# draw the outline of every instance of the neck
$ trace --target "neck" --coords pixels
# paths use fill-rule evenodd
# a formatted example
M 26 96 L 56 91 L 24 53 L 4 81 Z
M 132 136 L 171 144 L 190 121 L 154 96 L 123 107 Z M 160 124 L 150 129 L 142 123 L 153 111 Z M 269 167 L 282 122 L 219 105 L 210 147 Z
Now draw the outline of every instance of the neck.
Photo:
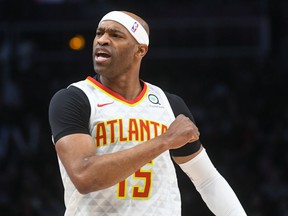
M 128 100 L 132 100 L 134 99 L 141 93 L 142 89 L 142 84 L 138 77 L 133 78 L 125 76 L 124 76 L 117 78 L 109 78 L 99 75 L 97 75 L 97 80 L 102 83 L 102 84 L 120 95 L 124 98 Z

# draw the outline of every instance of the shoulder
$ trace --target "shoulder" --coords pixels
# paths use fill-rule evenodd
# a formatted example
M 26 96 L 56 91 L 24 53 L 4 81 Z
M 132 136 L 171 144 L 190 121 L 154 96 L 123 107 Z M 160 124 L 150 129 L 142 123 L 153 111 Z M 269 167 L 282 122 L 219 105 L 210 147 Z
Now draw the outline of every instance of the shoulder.
M 89 101 L 85 93 L 80 89 L 76 87 L 72 86 L 70 86 L 70 87 L 62 89 L 61 89 L 55 93 L 51 99 L 49 106 L 49 112 L 57 112 L 68 110 L 83 109 L 87 111 L 91 108 L 90 107 Z
M 69 86 L 71 87 L 61 89 L 56 92 L 53 96 L 49 104 L 60 103 L 64 104 L 63 103 L 68 101 L 75 102 L 85 102 L 85 100 L 89 100 L 88 99 L 85 93 L 80 89 L 76 87 L 72 86 Z
M 193 120 L 194 120 L 190 111 L 190 110 L 187 105 L 183 99 L 183 98 L 178 95 L 165 91 L 165 94 L 167 98 L 174 113 L 175 117 L 179 115 L 179 114 L 183 114 L 189 117 Z
M 184 102 L 183 98 L 178 95 L 165 91 L 164 92 L 169 101 L 171 105 L 174 104 L 172 105 L 182 104 L 182 105 L 186 103 Z
M 155 90 L 153 91 L 158 91 L 163 92 L 169 101 L 170 105 L 172 103 L 176 103 L 183 102 L 183 99 L 179 96 L 175 94 L 169 92 L 156 85 L 146 82 L 145 83 L 149 88 Z
M 168 100 L 169 103 L 173 111 L 175 117 L 179 115 L 179 114 L 183 114 L 192 118 L 190 119 L 194 119 L 193 118 L 190 112 L 190 111 L 182 97 L 181 97 L 178 95 L 167 91 L 153 84 L 145 82 L 148 87 L 154 91 L 162 92 L 162 94 L 164 94 Z
M 184 103 L 182 102 L 184 102 L 182 98 L 179 96 L 175 94 L 168 92 L 160 87 L 150 83 L 146 82 L 145 83 L 148 87 L 154 91 L 156 91 L 164 93 L 168 100 L 170 104 Z

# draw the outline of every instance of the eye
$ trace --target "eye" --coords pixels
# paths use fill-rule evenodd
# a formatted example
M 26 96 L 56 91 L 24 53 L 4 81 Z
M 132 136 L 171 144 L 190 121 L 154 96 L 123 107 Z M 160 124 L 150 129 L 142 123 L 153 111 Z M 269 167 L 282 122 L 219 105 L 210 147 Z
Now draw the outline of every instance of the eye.
M 116 33 L 112 33 L 111 36 L 112 37 L 117 38 L 122 37 L 120 35 Z
M 97 37 L 99 37 L 103 35 L 103 32 L 99 31 L 97 31 L 96 34 Z

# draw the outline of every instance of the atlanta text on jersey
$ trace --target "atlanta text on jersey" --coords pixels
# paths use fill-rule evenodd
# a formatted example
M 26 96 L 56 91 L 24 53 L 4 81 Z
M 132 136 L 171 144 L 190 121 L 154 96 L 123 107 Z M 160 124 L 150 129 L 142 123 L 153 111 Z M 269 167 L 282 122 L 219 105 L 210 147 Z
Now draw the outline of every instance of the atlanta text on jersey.
M 163 133 L 167 130 L 168 126 L 161 123 L 149 120 L 140 119 L 132 118 L 127 119 L 112 119 L 104 122 L 100 122 L 95 125 L 95 137 L 96 147 L 100 147 L 109 144 L 113 144 L 117 142 L 142 141 L 140 142 L 145 141 L 155 137 Z

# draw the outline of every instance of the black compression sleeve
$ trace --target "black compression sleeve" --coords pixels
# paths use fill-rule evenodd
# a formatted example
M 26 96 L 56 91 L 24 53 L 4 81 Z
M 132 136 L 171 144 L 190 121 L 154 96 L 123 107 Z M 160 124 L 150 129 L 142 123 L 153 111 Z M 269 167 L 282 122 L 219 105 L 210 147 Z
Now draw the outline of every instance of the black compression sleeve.
M 62 137 L 71 134 L 76 133 L 80 133 L 89 134 L 89 121 L 91 109 L 90 108 L 90 104 L 88 99 L 84 92 L 78 88 L 71 86 L 70 88 L 64 89 L 59 90 L 52 98 L 49 105 L 49 121 L 52 134 L 55 143 Z
M 172 108 L 173 112 L 176 118 L 179 114 L 183 114 L 188 117 L 195 123 L 194 117 L 193 116 L 189 109 L 182 98 L 174 94 L 173 94 L 166 92 L 165 93 L 166 95 Z M 192 154 L 196 152 L 200 149 L 201 145 L 201 144 L 200 140 L 198 140 L 192 143 L 188 143 L 182 147 L 177 149 L 171 149 L 170 152 L 172 156 L 186 156 Z

